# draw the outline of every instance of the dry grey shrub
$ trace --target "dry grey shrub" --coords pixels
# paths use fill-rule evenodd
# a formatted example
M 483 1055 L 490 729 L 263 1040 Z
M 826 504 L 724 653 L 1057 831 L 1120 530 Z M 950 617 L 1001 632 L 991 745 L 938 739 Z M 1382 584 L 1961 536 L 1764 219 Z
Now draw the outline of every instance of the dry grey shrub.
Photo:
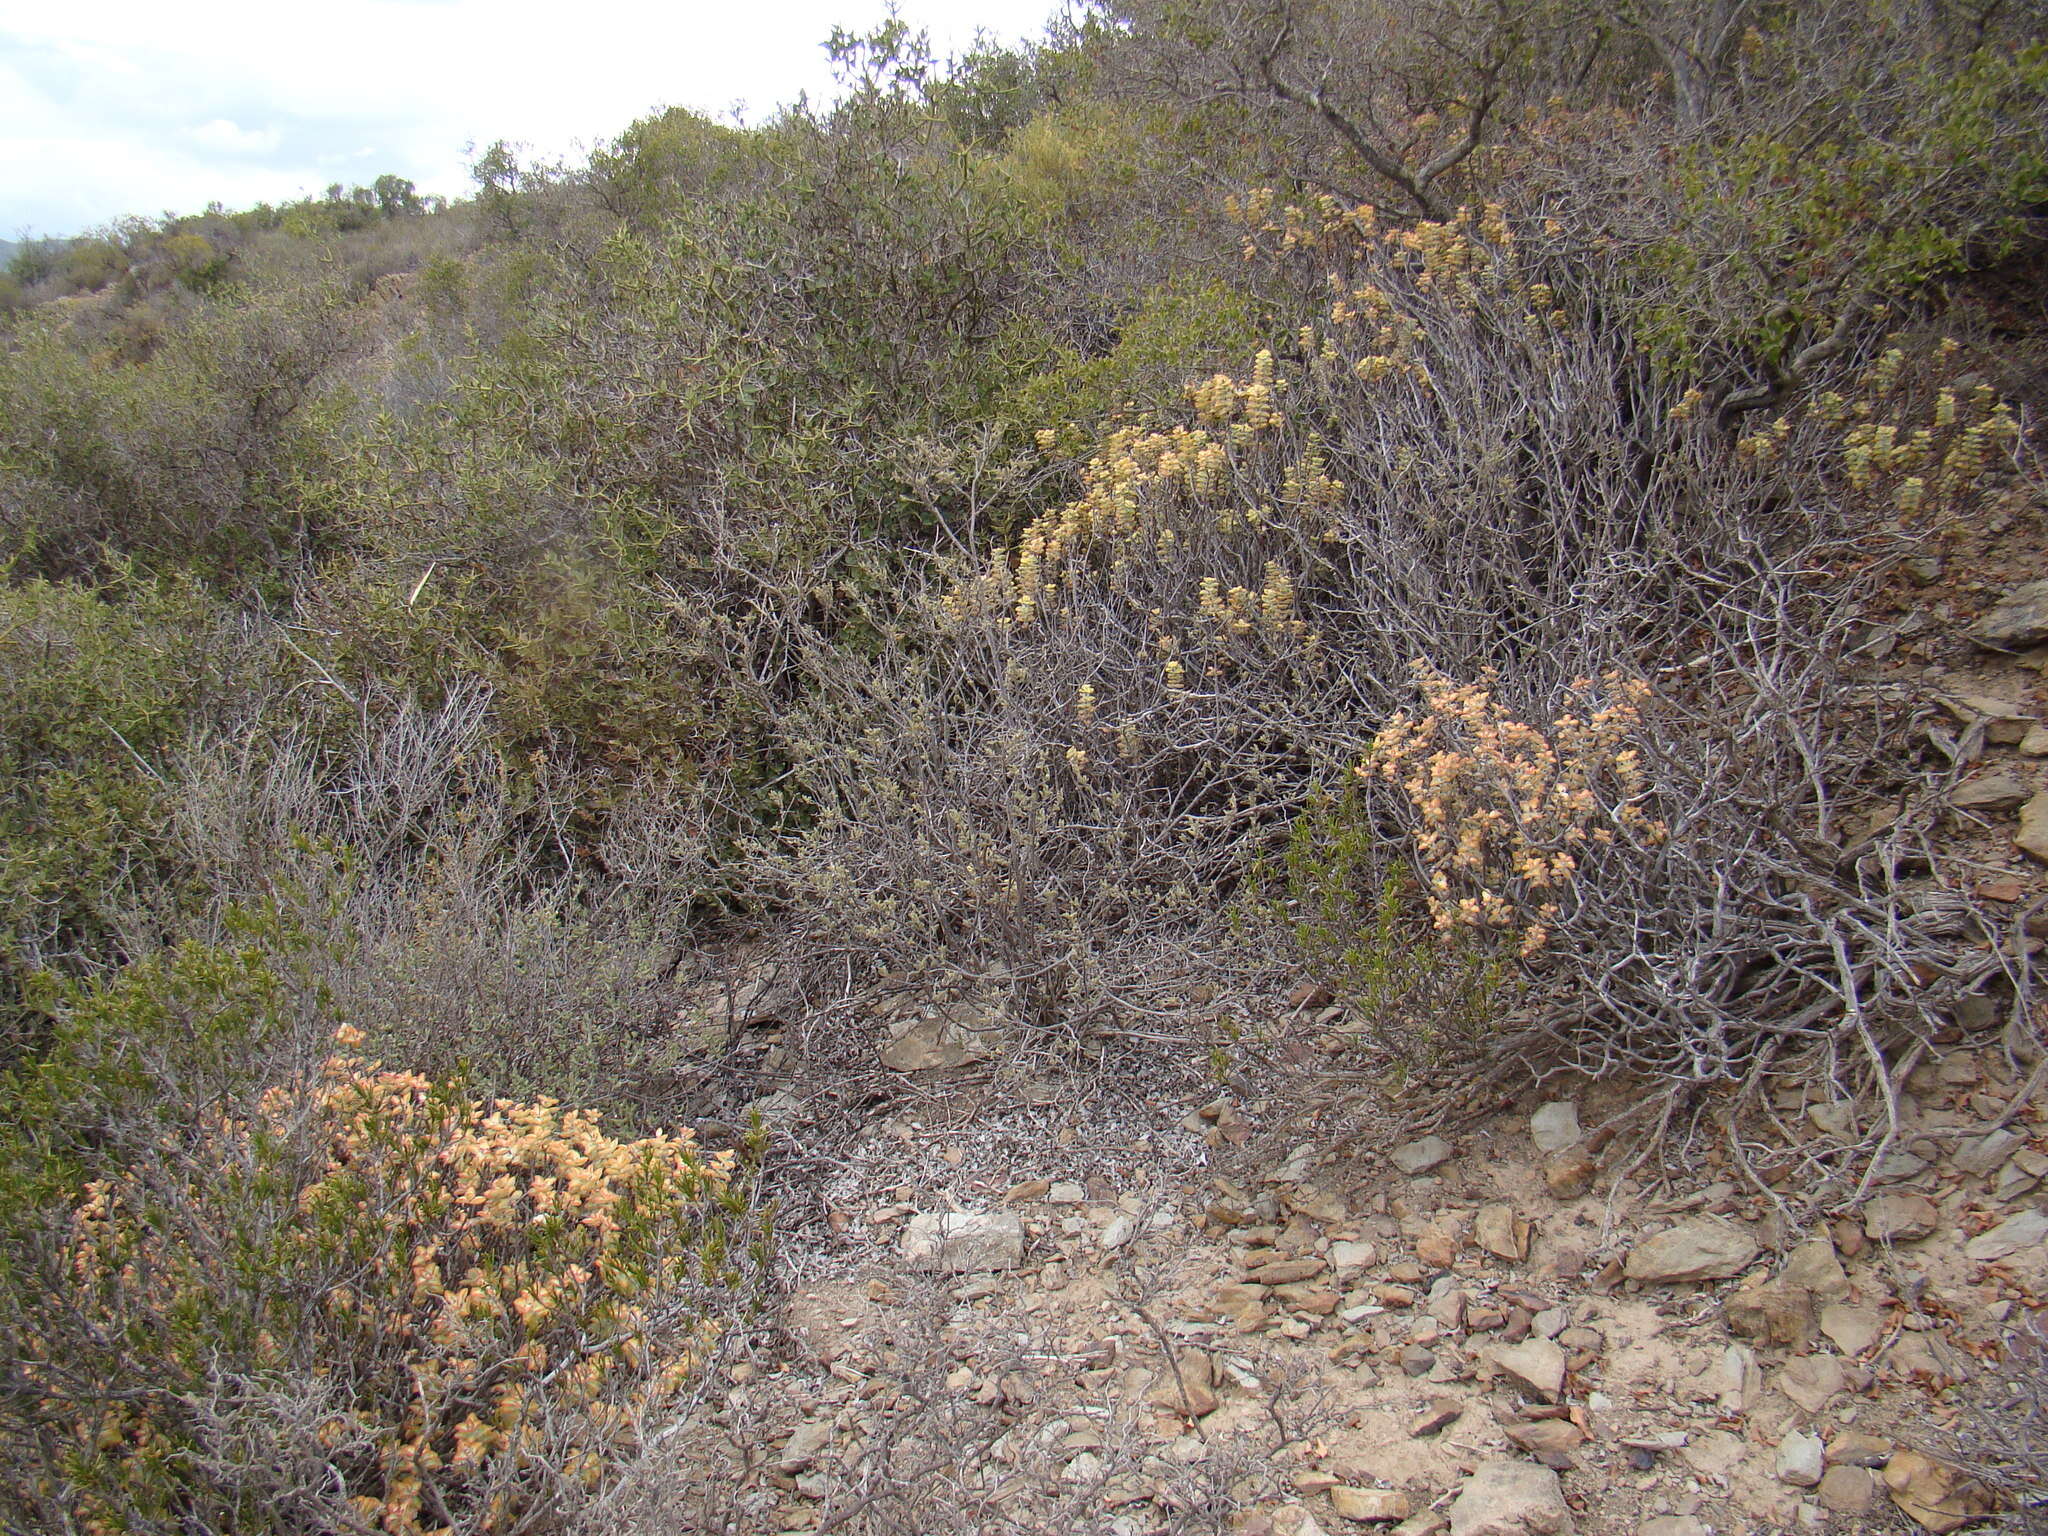
M 553 793 L 544 769 L 527 787 L 514 784 L 492 745 L 493 701 L 487 689 L 462 681 L 432 707 L 408 696 L 367 699 L 358 728 L 336 749 L 293 727 L 249 730 L 236 745 L 198 743 L 178 765 L 179 838 L 185 855 L 223 899 L 272 901 L 317 937 L 309 977 L 328 992 L 334 1013 L 363 1027 L 386 1055 L 431 1074 L 466 1068 L 481 1090 L 553 1094 L 569 1102 L 604 1105 L 653 1122 L 673 1111 L 682 1041 L 673 1029 L 675 972 L 689 942 L 688 906 L 707 869 L 703 806 L 697 787 L 651 775 L 621 800 L 592 849 L 603 875 L 576 858 L 570 796 Z
M 2048 1314 L 2036 1312 L 2018 1320 L 2005 1336 L 2002 1361 L 1982 1367 L 1961 1390 L 1963 1412 L 1932 1450 L 2000 1493 L 2005 1507 L 1996 1528 L 2023 1536 L 2048 1534 Z
M 1952 767 L 1911 744 L 1914 702 L 1857 680 L 1846 653 L 1869 584 L 1912 542 L 1894 514 L 1845 482 L 1840 423 L 1804 408 L 1739 442 L 1655 376 L 1624 325 L 1601 307 L 1600 273 L 1562 269 L 1524 246 L 1494 210 L 1388 231 L 1368 208 L 1283 209 L 1256 197 L 1244 207 L 1252 249 L 1305 272 L 1303 297 L 1330 310 L 1248 374 L 1191 386 L 1188 420 L 1111 433 L 1085 471 L 1082 498 L 1044 514 L 987 564 L 915 572 L 864 617 L 874 643 L 813 650 L 810 700 L 786 725 L 795 783 L 816 814 L 761 864 L 807 942 L 892 965 L 936 955 L 1015 978 L 1026 1019 L 1127 1006 L 1151 979 L 1175 992 L 1232 970 L 1260 902 L 1232 904 L 1262 861 L 1275 861 L 1314 788 L 1349 776 L 1395 713 L 1418 705 L 1413 664 L 1486 691 L 1503 715 L 1552 740 L 1593 678 L 1647 687 L 1630 740 L 1642 810 L 1662 831 L 1587 849 L 1556 913 L 1535 896 L 1511 928 L 1543 920 L 1548 944 L 1512 961 L 1534 1006 L 1496 1021 L 1492 1055 L 1661 1078 L 1675 1093 L 1643 1104 L 1667 1113 L 1703 1084 L 1756 1080 L 1792 1061 L 1882 1088 L 1903 1038 L 1938 1023 L 1963 994 L 1987 988 L 2026 1019 L 2027 964 L 1950 880 L 1927 878 L 1932 794 Z M 1427 811 L 1399 784 L 1360 778 L 1357 813 L 1379 857 L 1366 889 L 1420 863 Z M 1862 835 L 1882 800 L 1908 808 L 1880 837 Z M 1507 935 L 1482 929 L 1468 937 L 1499 954 Z

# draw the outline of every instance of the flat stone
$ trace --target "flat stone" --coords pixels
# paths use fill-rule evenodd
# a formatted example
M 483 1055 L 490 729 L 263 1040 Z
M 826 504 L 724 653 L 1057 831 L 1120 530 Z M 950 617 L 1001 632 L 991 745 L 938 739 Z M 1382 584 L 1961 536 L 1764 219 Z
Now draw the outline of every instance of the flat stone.
M 1862 1431 L 1850 1429 L 1837 1433 L 1827 1446 L 1826 1459 L 1830 1465 L 1844 1465 L 1862 1468 L 1876 1468 L 1884 1466 L 1896 1449 L 1893 1441 Z
M 1556 1402 L 1562 1390 L 1566 1369 L 1566 1358 L 1561 1347 L 1550 1339 L 1532 1338 L 1517 1344 L 1491 1346 L 1486 1353 L 1497 1368 L 1525 1385 L 1547 1401 Z
M 1580 1147 L 1573 1147 L 1553 1156 L 1544 1163 L 1543 1174 L 1546 1185 L 1553 1197 L 1561 1201 L 1577 1199 L 1588 1191 L 1598 1171 L 1597 1160 Z
M 1831 1302 L 1820 1310 L 1819 1329 L 1846 1355 L 1854 1357 L 1862 1354 L 1875 1346 L 1883 1334 L 1883 1323 L 1875 1309 Z
M 1892 1193 L 1874 1197 L 1864 1208 L 1864 1232 L 1872 1242 L 1905 1242 L 1918 1241 L 1933 1235 L 1940 1223 L 1939 1209 L 1926 1197 L 1912 1194 Z
M 2020 810 L 2018 827 L 2014 839 L 2015 846 L 2039 862 L 2048 863 L 2048 790 L 2032 796 Z
M 1963 1249 L 1967 1258 L 1980 1262 L 1993 1262 L 2026 1250 L 2036 1249 L 2048 1242 L 2048 1216 L 2037 1210 L 2028 1210 L 2010 1218 L 1996 1227 L 1970 1240 Z
M 2034 792 L 2033 786 L 2011 773 L 1995 772 L 1978 777 L 1960 786 L 1950 797 L 1950 803 L 1957 809 L 1984 812 L 1999 812 L 2015 810 L 2025 803 Z
M 1322 1258 L 1309 1257 L 1290 1260 L 1278 1260 L 1263 1264 L 1250 1271 L 1249 1278 L 1259 1284 L 1270 1285 L 1292 1284 L 1307 1280 L 1322 1273 L 1328 1266 Z
M 2048 1177 L 2048 1156 L 2024 1148 L 2014 1153 L 1997 1175 L 1994 1186 L 1994 1195 L 2003 1202 L 2016 1202 Z
M 1781 1279 L 1806 1290 L 1821 1301 L 1846 1300 L 1850 1293 L 1849 1280 L 1838 1259 L 1833 1242 L 1824 1235 L 1809 1240 L 1798 1247 L 1785 1264 Z
M 1364 1522 L 1391 1522 L 1405 1520 L 1414 1513 L 1413 1502 L 1408 1494 L 1399 1490 L 1364 1489 L 1340 1485 L 1329 1489 L 1329 1496 L 1337 1514 L 1349 1520 Z
M 921 1072 L 958 1067 L 982 1058 L 986 1053 L 978 1050 L 944 1018 L 919 1020 L 881 1047 L 879 1055 L 883 1066 L 899 1072 Z
M 1722 1412 L 1732 1414 L 1744 1414 L 1753 1407 L 1763 1391 L 1762 1373 L 1753 1351 L 1742 1345 L 1730 1345 L 1708 1370 L 1703 1382 L 1705 1389 L 1714 1395 Z
M 2037 757 L 2048 756 L 2048 724 L 2034 723 L 2018 745 L 2021 754 L 2028 757 Z
M 2024 1138 L 2011 1131 L 2000 1129 L 1960 1146 L 1953 1155 L 1954 1165 L 1965 1173 L 1982 1176 L 1994 1174 L 2024 1143 Z
M 2048 579 L 2015 586 L 2007 591 L 1987 614 L 1968 630 L 1968 638 L 1984 648 L 2003 650 L 2020 650 L 2048 641 Z
M 1898 1510 L 1937 1536 L 1943 1536 L 1993 1512 L 1993 1502 L 1981 1485 L 1964 1474 L 1917 1451 L 1908 1449 L 1897 1452 L 1884 1469 L 1883 1480 Z
M 807 1420 L 798 1425 L 778 1455 L 776 1465 L 782 1472 L 793 1473 L 808 1468 L 833 1442 L 835 1432 L 829 1420 Z
M 1840 1138 L 1848 1137 L 1854 1130 L 1854 1103 L 1847 1100 L 1836 1100 L 1808 1106 L 1806 1113 L 1808 1120 L 1823 1134 Z
M 1019 1268 L 1023 1261 L 1024 1233 L 1021 1218 L 1013 1212 L 987 1213 L 943 1212 L 918 1214 L 909 1221 L 901 1242 L 901 1254 L 911 1269 L 955 1273 Z
M 1496 1257 L 1518 1263 L 1526 1254 L 1529 1229 L 1527 1222 L 1518 1221 L 1513 1206 L 1500 1202 L 1493 1202 L 1481 1206 L 1475 1216 L 1473 1234 L 1479 1246 Z
M 1397 1169 L 1403 1173 L 1412 1176 L 1426 1172 L 1439 1166 L 1454 1155 L 1451 1145 L 1441 1137 L 1432 1135 L 1393 1149 L 1389 1157 Z
M 1723 1304 L 1724 1320 L 1732 1333 L 1771 1345 L 1798 1347 L 1810 1340 L 1815 1323 L 1812 1292 L 1781 1277 L 1775 1280 L 1754 1277 L 1729 1294 Z
M 1787 1433 L 1780 1441 L 1774 1457 L 1774 1473 L 1779 1481 L 1803 1488 L 1816 1487 L 1822 1480 L 1825 1468 L 1823 1441 L 1816 1435 L 1796 1429 Z
M 1506 1423 L 1502 1427 L 1509 1440 L 1519 1448 L 1556 1467 L 1557 1463 L 1549 1458 L 1565 1457 L 1587 1439 L 1585 1432 L 1568 1419 L 1548 1419 L 1522 1423 Z
M 1846 1376 L 1840 1361 L 1831 1356 L 1815 1355 L 1794 1358 L 1779 1371 L 1773 1382 L 1776 1389 L 1810 1415 L 1818 1414 L 1830 1400 L 1846 1387 Z
M 1875 1473 L 1861 1466 L 1837 1465 L 1827 1468 L 1818 1485 L 1816 1495 L 1823 1507 L 1832 1513 L 1843 1515 L 1866 1515 L 1877 1509 L 1881 1494 L 1881 1484 Z
M 1696 1516 L 1667 1515 L 1654 1517 L 1644 1521 L 1638 1528 L 1638 1536 L 1714 1536 L 1713 1529 Z
M 1715 1218 L 1699 1218 L 1680 1223 L 1640 1243 L 1629 1253 L 1623 1272 L 1630 1279 L 1652 1283 L 1668 1283 L 1732 1277 L 1740 1272 L 1759 1254 L 1760 1246 L 1746 1228 Z
M 1526 1461 L 1494 1460 L 1480 1463 L 1449 1510 L 1451 1536 L 1563 1536 L 1573 1530 L 1572 1517 L 1556 1472 Z
M 1446 1269 L 1454 1262 L 1456 1255 L 1456 1245 L 1448 1234 L 1433 1229 L 1419 1235 L 1415 1240 L 1414 1251 L 1419 1262 L 1434 1270 Z
M 1174 1362 L 1161 1364 L 1145 1400 L 1151 1405 L 1188 1417 L 1199 1418 L 1215 1410 L 1219 1403 L 1213 1382 L 1213 1365 L 1210 1355 L 1198 1349 L 1184 1349 L 1178 1353 Z
M 1465 1406 L 1461 1399 L 1450 1397 L 1438 1397 L 1431 1400 L 1430 1407 L 1410 1422 L 1409 1435 L 1415 1438 L 1424 1438 L 1437 1434 L 1459 1419 L 1463 1414 Z
M 1741 1437 L 1724 1430 L 1713 1430 L 1699 1436 L 1679 1450 L 1680 1456 L 1694 1471 L 1707 1476 L 1726 1478 L 1741 1464 L 1748 1449 Z
M 1086 1202 L 1086 1191 L 1079 1182 L 1062 1181 L 1052 1183 L 1049 1187 L 1046 1198 L 1050 1204 L 1078 1205 Z
M 1531 1116 L 1530 1129 L 1532 1139 L 1537 1148 L 1544 1153 L 1557 1153 L 1576 1145 L 1583 1138 L 1576 1105 L 1573 1101 L 1552 1101 L 1544 1104 Z
M 1371 1241 L 1332 1241 L 1328 1254 L 1328 1262 L 1339 1274 L 1353 1274 L 1369 1268 L 1379 1261 L 1379 1249 Z

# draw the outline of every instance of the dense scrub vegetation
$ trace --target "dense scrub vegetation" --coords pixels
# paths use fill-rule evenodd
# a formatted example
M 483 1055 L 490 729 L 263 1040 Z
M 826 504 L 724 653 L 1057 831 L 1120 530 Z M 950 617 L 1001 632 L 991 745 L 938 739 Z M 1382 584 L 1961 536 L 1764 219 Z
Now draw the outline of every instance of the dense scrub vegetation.
M 1128 0 L 1026 46 L 937 63 L 899 24 L 833 41 L 844 93 L 743 129 L 670 109 L 569 166 L 488 148 L 467 201 L 432 206 L 398 178 L 280 209 L 221 211 L 18 248 L 0 285 L 0 1038 L 4 1313 L 0 1439 L 9 1530 L 536 1530 L 604 1483 L 744 1305 L 762 1255 L 741 1169 L 663 1137 L 683 1111 L 677 988 L 690 956 L 741 936 L 770 944 L 819 995 L 901 968 L 980 978 L 1042 1049 L 1307 966 L 1368 1008 L 1376 1050 L 1448 1071 L 1558 1062 L 1645 1075 L 1651 1118 L 1819 1053 L 1881 1073 L 1891 1044 L 1982 989 L 2024 1020 L 2030 977 L 1964 892 L 1865 832 L 1871 805 L 1909 805 L 1942 775 L 1844 673 L 1860 605 L 1876 581 L 1984 507 L 2037 490 L 2025 429 L 2042 388 L 2037 352 L 1971 301 L 1987 282 L 2039 270 L 2048 197 L 2048 16 L 2032 3 Z

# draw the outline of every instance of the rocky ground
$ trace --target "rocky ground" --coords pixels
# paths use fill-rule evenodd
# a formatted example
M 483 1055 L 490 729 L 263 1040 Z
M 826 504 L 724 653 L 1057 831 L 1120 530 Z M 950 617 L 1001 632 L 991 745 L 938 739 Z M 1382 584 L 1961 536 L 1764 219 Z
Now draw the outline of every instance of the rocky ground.
M 734 1363 L 706 1408 L 697 1452 L 720 1463 L 703 1528 L 760 1531 L 1230 1530 L 1284 1536 L 1373 1528 L 1410 1536 L 1959 1530 L 1993 1512 L 1989 1493 L 1941 1463 L 1946 1433 L 1970 1431 L 1958 1385 L 1997 1369 L 2001 1348 L 2048 1315 L 2048 1127 L 1994 1039 L 1962 1037 L 1915 1067 L 1901 1089 L 1901 1140 L 1852 1214 L 1802 1228 L 1705 1154 L 1688 1189 L 1612 1167 L 1589 1126 L 1616 1101 L 1610 1088 L 1530 1102 L 1459 1135 L 1340 1154 L 1266 1135 L 1281 1106 L 1215 1098 L 1136 1141 L 1044 1134 L 1034 1170 L 991 1166 L 933 1116 L 892 1119 L 877 1141 L 896 1154 L 849 1159 L 830 1249 L 809 1254 L 777 1341 Z M 1824 1139 L 1857 1107 L 1818 1099 L 1777 1110 Z

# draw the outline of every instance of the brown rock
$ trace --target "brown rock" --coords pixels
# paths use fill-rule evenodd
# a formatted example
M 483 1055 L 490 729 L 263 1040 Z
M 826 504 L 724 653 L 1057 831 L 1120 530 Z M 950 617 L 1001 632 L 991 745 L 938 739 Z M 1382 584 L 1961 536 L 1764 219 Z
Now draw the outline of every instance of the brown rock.
M 1733 1277 L 1746 1267 L 1761 1249 L 1747 1229 L 1716 1218 L 1698 1218 L 1680 1223 L 1638 1244 L 1629 1254 L 1623 1271 L 1628 1279 L 1651 1283 L 1665 1283 Z
M 1526 1255 L 1531 1228 L 1529 1221 L 1518 1219 L 1512 1206 L 1500 1201 L 1480 1206 L 1474 1221 L 1474 1236 L 1479 1246 L 1498 1258 L 1519 1263 Z
M 1864 1353 L 1873 1347 L 1883 1335 L 1882 1321 L 1875 1309 L 1831 1302 L 1820 1310 L 1819 1323 L 1821 1331 L 1845 1354 L 1853 1357 Z
M 1892 1441 L 1854 1429 L 1839 1432 L 1827 1445 L 1826 1459 L 1829 1464 L 1869 1468 L 1882 1467 L 1894 1453 L 1895 1447 Z
M 1561 1201 L 1577 1199 L 1588 1191 L 1598 1170 L 1598 1161 L 1581 1148 L 1575 1147 L 1558 1154 L 1545 1163 L 1543 1173 L 1546 1185 L 1553 1197 Z
M 1816 1414 L 1847 1385 L 1846 1376 L 1840 1361 L 1831 1356 L 1818 1355 L 1794 1358 L 1776 1375 L 1773 1385 L 1808 1414 Z
M 1728 1296 L 1723 1305 L 1725 1322 L 1732 1333 L 1771 1345 L 1799 1348 L 1812 1338 L 1815 1322 L 1812 1293 L 1787 1281 L 1756 1278 L 1744 1284 Z
M 1249 1279 L 1264 1285 L 1278 1285 L 1295 1283 L 1309 1279 L 1321 1273 L 1327 1266 L 1323 1259 L 1312 1257 L 1282 1260 L 1265 1263 L 1250 1271 Z
M 1937 1536 L 1942 1536 L 1993 1512 L 1995 1506 L 1984 1487 L 1958 1470 L 1913 1450 L 1901 1450 L 1893 1456 L 1883 1472 L 1883 1482 L 1899 1510 Z
M 1564 1384 L 1566 1364 L 1563 1350 L 1552 1340 L 1532 1338 L 1522 1343 L 1492 1346 L 1486 1353 L 1497 1368 L 1522 1383 L 1548 1401 L 1556 1402 Z
M 1870 1200 L 1864 1209 L 1864 1232 L 1872 1242 L 1906 1242 L 1917 1241 L 1933 1235 L 1940 1223 L 1939 1211 L 1932 1201 L 1923 1196 L 1910 1194 L 1885 1194 Z
M 1876 1509 L 1880 1495 L 1880 1482 L 1873 1472 L 1860 1466 L 1836 1465 L 1828 1468 L 1818 1484 L 1817 1496 L 1822 1505 L 1831 1512 L 1844 1515 L 1865 1515 Z
M 2043 791 L 2032 796 L 2020 809 L 2018 827 L 2014 838 L 2015 846 L 2039 862 L 2048 863 L 2048 791 Z
M 1146 1399 L 1149 1404 L 1188 1417 L 1199 1418 L 1215 1410 L 1219 1402 L 1213 1387 L 1213 1368 L 1210 1356 L 1203 1351 L 1188 1349 L 1180 1351 L 1174 1362 L 1162 1365 Z
M 1994 607 L 1968 631 L 1970 638 L 1980 646 L 1998 650 L 2021 650 L 2048 640 L 2048 579 L 2026 583 L 2009 589 Z
M 1397 1490 L 1364 1489 L 1346 1486 L 1335 1486 L 1328 1491 L 1336 1513 L 1346 1519 L 1362 1522 L 1391 1522 L 1405 1520 L 1413 1513 L 1413 1501 L 1407 1493 Z
M 1450 1509 L 1450 1536 L 1563 1536 L 1573 1530 L 1572 1516 L 1555 1471 L 1528 1462 L 1499 1460 L 1480 1463 Z
M 1584 1431 L 1568 1419 L 1553 1419 L 1503 1425 L 1504 1433 L 1520 1449 L 1537 1455 L 1565 1455 L 1587 1439 Z
M 1452 1397 L 1433 1398 L 1428 1409 L 1410 1422 L 1409 1433 L 1411 1437 L 1422 1438 L 1437 1434 L 1460 1418 L 1464 1410 L 1463 1401 Z
M 1834 1243 L 1824 1234 L 1799 1245 L 1787 1261 L 1780 1278 L 1783 1282 L 1803 1288 L 1820 1301 L 1846 1301 L 1850 1294 L 1849 1281 L 1836 1255 Z
M 1440 1231 L 1432 1230 L 1424 1233 L 1415 1240 L 1415 1253 L 1419 1262 L 1432 1269 L 1448 1269 L 1455 1259 L 1456 1247 L 1450 1237 Z

